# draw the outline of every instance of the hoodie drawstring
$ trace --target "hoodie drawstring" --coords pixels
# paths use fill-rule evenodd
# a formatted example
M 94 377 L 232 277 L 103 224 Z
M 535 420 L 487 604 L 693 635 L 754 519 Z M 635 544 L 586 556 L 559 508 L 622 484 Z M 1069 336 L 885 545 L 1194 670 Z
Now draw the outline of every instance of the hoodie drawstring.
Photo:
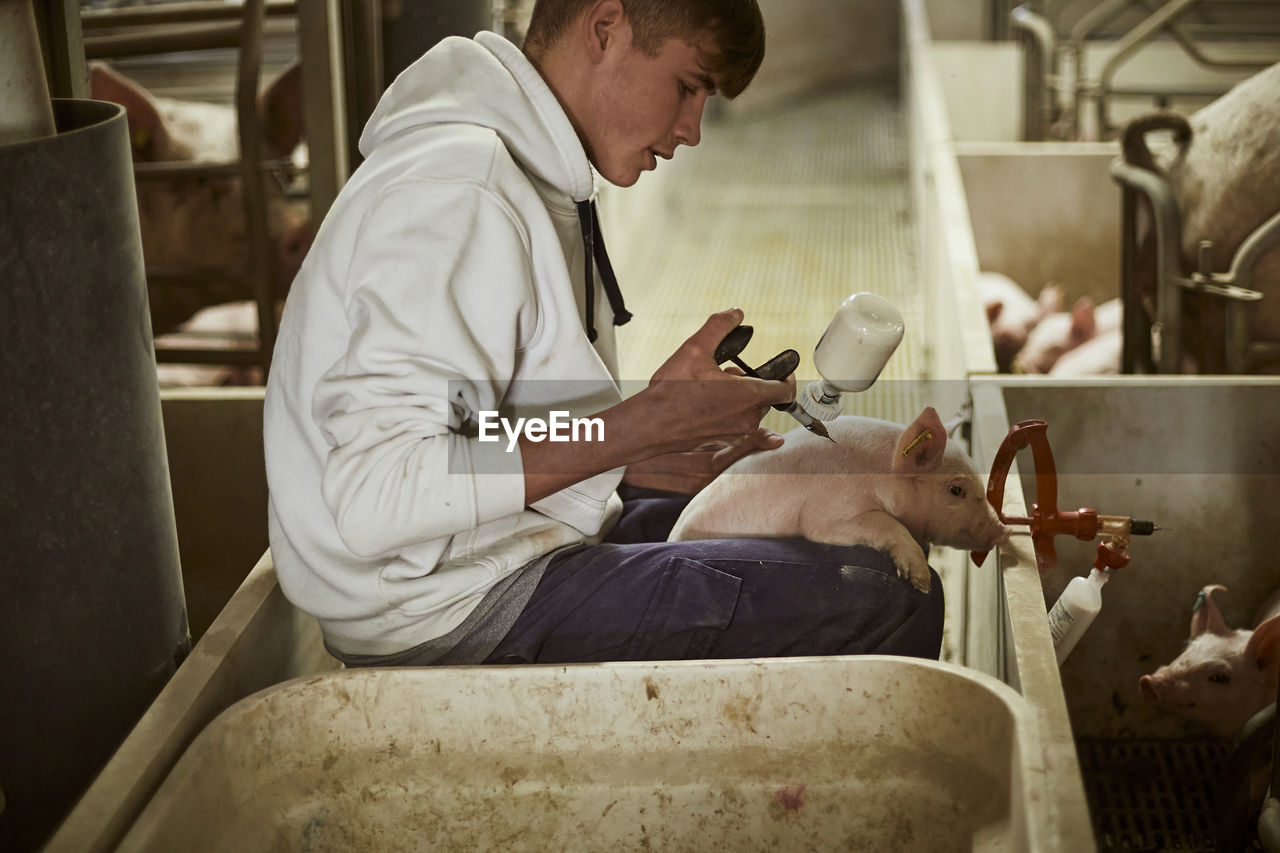
M 577 209 L 584 242 L 586 323 L 589 342 L 594 343 L 598 335 L 594 322 L 595 285 L 593 271 L 593 262 L 598 265 L 602 284 L 614 315 L 613 322 L 615 326 L 622 325 L 632 319 L 632 314 L 626 309 L 617 279 L 608 256 L 599 223 L 598 212 L 594 201 L 577 202 Z

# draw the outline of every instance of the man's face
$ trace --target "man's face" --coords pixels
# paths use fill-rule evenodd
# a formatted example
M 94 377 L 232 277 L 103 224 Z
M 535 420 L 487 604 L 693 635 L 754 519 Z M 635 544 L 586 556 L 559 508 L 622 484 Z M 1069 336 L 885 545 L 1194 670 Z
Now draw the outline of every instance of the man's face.
M 667 40 L 655 57 L 632 45 L 629 27 L 624 27 L 621 39 L 611 44 L 597 75 L 591 123 L 585 129 L 587 153 L 601 176 L 619 187 L 633 186 L 642 171 L 654 170 L 658 158 L 670 159 L 678 145 L 696 146 L 700 139 L 700 123 L 706 100 L 714 91 L 714 83 L 704 69 L 704 51 L 696 44 L 676 39 Z

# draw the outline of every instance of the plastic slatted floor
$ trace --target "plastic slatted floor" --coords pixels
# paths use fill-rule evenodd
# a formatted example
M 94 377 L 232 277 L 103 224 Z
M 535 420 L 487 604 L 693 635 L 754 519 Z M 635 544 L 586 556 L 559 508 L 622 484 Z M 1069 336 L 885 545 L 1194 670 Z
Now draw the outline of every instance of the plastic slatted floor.
M 923 294 L 917 284 L 905 115 L 894 85 L 865 85 L 801 98 L 760 115 L 704 120 L 702 143 L 694 150 L 682 149 L 677 156 L 688 160 L 655 239 L 656 249 L 641 269 L 628 271 L 639 282 L 626 287 L 628 305 L 637 318 L 619 333 L 623 375 L 629 379 L 649 377 L 709 313 L 736 305 L 743 309 L 755 332 L 743 359 L 754 365 L 789 347 L 803 356 L 796 377 L 801 385 L 818 377 L 811 358 L 814 346 L 844 298 L 856 291 L 870 290 L 892 301 L 904 315 L 907 335 L 875 386 L 845 403 L 845 411 L 909 423 L 920 409 L 916 382 L 924 369 Z M 772 412 L 764 423 L 781 432 L 796 426 L 787 416 Z
M 1214 740 L 1109 739 L 1081 739 L 1076 742 L 1099 853 L 1136 853 L 1150 851 L 1219 851 L 1216 841 L 1219 815 L 1224 805 L 1220 800 L 1226 789 L 1223 778 L 1227 764 L 1227 746 Z M 1245 850 L 1262 850 L 1255 844 Z

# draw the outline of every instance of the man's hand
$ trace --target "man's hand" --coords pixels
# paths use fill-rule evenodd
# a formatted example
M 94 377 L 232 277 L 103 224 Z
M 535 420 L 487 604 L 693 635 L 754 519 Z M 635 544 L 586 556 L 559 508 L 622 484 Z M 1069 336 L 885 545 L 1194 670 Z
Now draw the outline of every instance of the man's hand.
M 668 453 L 628 465 L 622 482 L 640 487 L 663 490 L 691 495 L 697 494 L 717 476 L 737 460 L 760 451 L 775 449 L 783 445 L 783 436 L 767 428 L 761 426 L 739 443 L 730 445 L 716 444 L 692 451 Z
M 525 500 L 528 505 L 571 484 L 624 464 L 632 484 L 693 494 L 735 460 L 756 451 L 781 445 L 781 437 L 759 426 L 772 404 L 794 400 L 795 379 L 773 381 L 745 376 L 734 366 L 722 370 L 714 358 L 714 351 L 727 334 L 742 323 L 742 311 L 733 309 L 714 314 L 658 369 L 645 389 L 598 414 L 604 421 L 605 441 L 563 443 L 533 442 L 522 436 L 519 440 L 525 475 Z
M 741 324 L 744 314 L 737 308 L 713 314 L 654 374 L 647 388 L 636 397 L 643 397 L 645 417 L 644 430 L 651 438 L 650 442 L 660 453 L 693 451 L 713 443 L 737 445 L 755 434 L 771 404 L 792 401 L 796 395 L 794 377 L 776 381 L 745 377 L 735 366 L 723 370 L 712 357 L 715 349 L 729 332 Z

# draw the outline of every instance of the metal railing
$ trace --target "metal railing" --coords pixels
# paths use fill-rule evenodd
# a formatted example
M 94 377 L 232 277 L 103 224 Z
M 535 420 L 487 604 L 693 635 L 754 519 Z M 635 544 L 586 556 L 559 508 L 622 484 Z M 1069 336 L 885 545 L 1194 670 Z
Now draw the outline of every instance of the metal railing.
M 208 287 L 219 281 L 247 284 L 257 306 L 257 344 L 254 348 L 206 349 L 156 346 L 156 359 L 163 362 L 215 364 L 259 364 L 268 373 L 277 330 L 276 301 L 285 284 L 273 281 L 266 185 L 268 173 L 282 164 L 264 157 L 262 127 L 256 110 L 262 59 L 264 22 L 267 15 L 284 16 L 296 13 L 295 0 L 246 0 L 238 6 L 209 2 L 84 11 L 81 17 L 86 59 L 118 58 L 205 49 L 234 48 L 238 51 L 234 95 L 240 158 L 227 162 L 136 163 L 136 181 L 237 176 L 241 183 L 242 211 L 246 225 L 247 258 L 242 271 L 197 268 L 162 270 L 148 266 L 147 274 L 149 286 Z M 140 32 L 111 33 L 106 30 L 142 27 Z
M 1181 373 L 1185 356 L 1205 354 L 1189 352 L 1183 327 L 1184 297 L 1191 292 L 1222 300 L 1225 305 L 1222 352 L 1210 354 L 1221 359 L 1226 374 L 1243 374 L 1255 372 L 1259 367 L 1280 362 L 1280 341 L 1253 340 L 1249 328 L 1249 316 L 1266 294 L 1253 288 L 1255 267 L 1270 250 L 1280 245 L 1280 210 L 1265 221 L 1236 248 L 1226 273 L 1212 270 L 1209 241 L 1201 241 L 1197 270 L 1189 271 L 1182 255 L 1182 218 L 1172 189 L 1164 177 L 1116 158 L 1110 172 L 1122 189 L 1122 254 L 1121 293 L 1124 309 L 1121 373 Z M 1139 271 L 1145 264 L 1138 256 L 1137 209 L 1141 197 L 1149 203 L 1153 219 L 1154 257 L 1145 261 L 1154 267 L 1154 291 L 1145 292 Z
M 1109 108 L 1115 97 L 1150 98 L 1159 105 L 1174 97 L 1213 98 L 1226 92 L 1230 85 L 1168 85 L 1116 86 L 1117 71 L 1145 46 L 1159 40 L 1173 41 L 1196 65 L 1213 70 L 1256 72 L 1280 60 L 1280 53 L 1249 56 L 1213 56 L 1204 46 L 1225 40 L 1251 42 L 1268 33 L 1280 39 L 1280 4 L 1266 0 L 1099 0 L 1073 21 L 1065 17 L 1069 4 L 1056 0 L 1030 1 L 1011 9 L 1010 21 L 1016 31 L 1026 34 L 1028 48 L 1025 58 L 1028 77 L 1026 139 L 1102 139 L 1114 133 Z M 1087 69 L 1086 48 L 1090 44 L 1106 45 L 1097 73 Z M 1260 26 L 1258 20 L 1270 20 L 1270 30 Z M 1190 18 L 1209 16 L 1218 18 L 1193 22 Z M 1241 19 L 1237 24 L 1230 20 L 1233 12 Z

